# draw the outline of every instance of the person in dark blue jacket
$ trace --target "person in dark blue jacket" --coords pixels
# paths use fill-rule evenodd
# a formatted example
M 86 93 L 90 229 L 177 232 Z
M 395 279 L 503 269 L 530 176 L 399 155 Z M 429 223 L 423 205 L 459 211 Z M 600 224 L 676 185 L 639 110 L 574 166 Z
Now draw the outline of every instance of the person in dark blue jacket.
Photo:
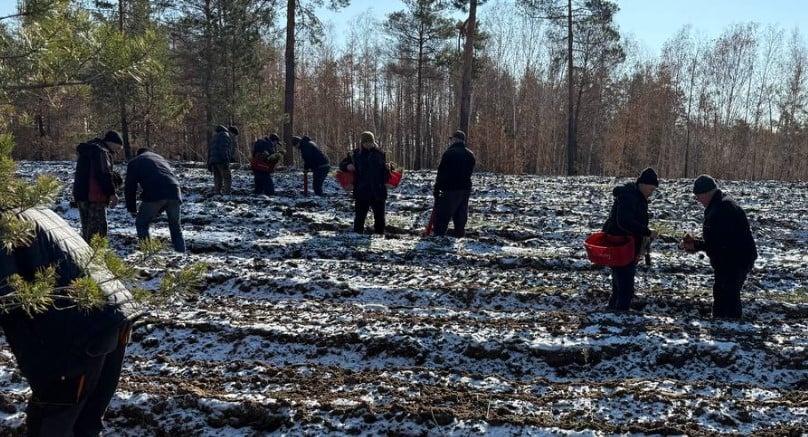
M 125 181 L 125 198 L 127 210 L 135 217 L 135 222 L 138 238 L 144 240 L 149 238 L 149 224 L 164 211 L 166 212 L 173 247 L 176 252 L 185 252 L 186 247 L 181 228 L 180 207 L 182 203 L 182 195 L 179 182 L 167 161 L 160 155 L 146 148 L 140 148 L 136 157 L 129 162 Z M 141 189 L 141 202 L 139 210 L 136 203 L 138 185 Z
M 292 140 L 292 145 L 297 146 L 300 150 L 304 166 L 304 172 L 311 170 L 313 173 L 313 189 L 315 194 L 319 196 L 324 196 L 323 184 L 330 169 L 329 160 L 325 155 L 308 136 L 298 137 L 293 135 Z
M 102 430 L 104 414 L 117 388 L 131 324 L 141 311 L 128 290 L 105 269 L 98 267 L 84 270 L 91 253 L 90 247 L 67 223 L 50 210 L 33 208 L 16 213 L 18 217 L 35 225 L 32 242 L 9 251 L 0 249 L 0 296 L 7 298 L 16 292 L 8 282 L 9 276 L 18 275 L 31 282 L 39 270 L 51 266 L 55 268 L 54 302 L 41 312 L 30 314 L 18 306 L 0 312 L 0 325 L 21 372 L 32 388 L 26 411 L 27 435 L 32 436 L 98 436 Z M 72 281 L 88 274 L 97 282 L 107 302 L 103 307 L 87 310 L 78 308 L 64 293 Z
M 214 175 L 214 183 L 213 194 L 231 194 L 232 176 L 230 168 L 230 164 L 234 158 L 234 141 L 231 133 L 228 128 L 222 125 L 218 125 L 209 143 L 208 148 L 207 162 L 208 168 Z
M 717 188 L 715 180 L 710 175 L 701 175 L 694 181 L 693 192 L 698 202 L 705 206 L 702 239 L 694 238 L 688 234 L 681 243 L 681 248 L 689 252 L 705 251 L 714 270 L 712 317 L 720 318 L 738 319 L 742 317 L 741 289 L 758 256 L 756 246 L 747 217 L 744 211 L 734 200 Z
M 607 219 L 602 228 L 603 232 L 609 237 L 618 237 L 633 236 L 635 245 L 635 255 L 639 255 L 644 245 L 644 239 L 653 239 L 657 233 L 649 228 L 648 200 L 659 185 L 659 179 L 653 168 L 646 168 L 641 173 L 637 180 L 614 188 L 613 195 L 615 199 Z M 634 286 L 637 264 L 639 256 L 635 256 L 630 263 L 624 266 L 611 267 L 612 275 L 612 291 L 608 305 L 609 309 L 619 311 L 628 311 L 634 295 Z
M 385 234 L 385 204 L 387 196 L 386 182 L 390 175 L 384 154 L 377 146 L 372 132 L 366 131 L 360 135 L 360 148 L 340 162 L 340 171 L 354 171 L 354 181 L 353 194 L 355 201 L 354 231 L 360 234 L 364 232 L 366 218 L 369 210 L 373 210 L 374 222 L 374 234 Z
M 466 146 L 466 134 L 458 129 L 450 138 L 451 144 L 442 156 L 437 172 L 433 193 L 435 199 L 434 210 L 434 224 L 433 231 L 435 236 L 442 236 L 446 234 L 450 219 L 454 225 L 454 236 L 461 239 L 465 234 L 465 228 L 468 218 L 468 204 L 472 187 L 471 177 L 477 160 L 474 155 Z

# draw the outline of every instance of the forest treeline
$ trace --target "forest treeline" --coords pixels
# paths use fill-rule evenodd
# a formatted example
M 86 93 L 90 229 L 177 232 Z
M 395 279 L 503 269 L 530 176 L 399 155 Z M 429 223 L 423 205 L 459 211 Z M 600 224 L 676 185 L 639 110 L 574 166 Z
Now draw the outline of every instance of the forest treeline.
M 325 5 L 338 11 L 348 1 L 294 0 L 21 0 L 18 14 L 0 18 L 0 115 L 16 140 L 15 159 L 73 159 L 76 144 L 110 128 L 123 131 L 130 149 L 147 145 L 174 159 L 205 160 L 207 140 L 217 124 L 238 126 L 240 159 L 245 160 L 254 139 L 279 131 L 292 120 L 291 134 L 310 136 L 335 161 L 356 146 L 360 131 L 371 130 L 391 160 L 409 169 L 434 168 L 459 122 L 464 48 L 468 34 L 468 1 L 404 0 L 399 11 L 380 19 L 361 15 L 345 30 L 323 27 L 318 15 Z M 606 0 L 573 0 L 571 24 L 566 20 L 567 0 L 490 0 L 477 12 L 468 124 L 468 144 L 477 155 L 479 170 L 512 173 L 551 174 L 635 175 L 642 167 L 655 166 L 663 178 L 690 177 L 706 172 L 723 179 L 805 179 L 808 175 L 808 96 L 806 39 L 796 30 L 749 23 L 728 27 L 717 37 L 708 40 L 686 25 L 668 40 L 657 58 L 641 50 L 638 43 L 624 36 L 613 20 L 619 5 Z M 294 19 L 294 108 L 291 115 L 285 112 L 288 17 Z M 572 24 L 572 65 L 569 61 L 568 25 Z M 569 128 L 574 132 L 574 149 L 570 149 Z

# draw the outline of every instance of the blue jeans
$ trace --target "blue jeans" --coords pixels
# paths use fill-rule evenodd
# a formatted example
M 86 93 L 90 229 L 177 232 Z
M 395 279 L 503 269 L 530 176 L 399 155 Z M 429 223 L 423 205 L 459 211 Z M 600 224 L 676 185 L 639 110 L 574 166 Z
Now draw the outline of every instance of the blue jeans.
M 624 310 L 629 310 L 634 293 L 634 280 L 636 272 L 637 263 L 634 261 L 627 266 L 617 267 L 611 267 L 612 275 L 612 292 L 608 306 L 609 309 Z
M 142 202 L 138 211 L 135 222 L 138 238 L 142 240 L 149 238 L 149 224 L 164 211 L 166 212 L 173 247 L 176 252 L 185 252 L 186 248 L 181 228 L 180 219 L 180 209 L 181 201 L 172 199 L 166 199 L 152 202 Z

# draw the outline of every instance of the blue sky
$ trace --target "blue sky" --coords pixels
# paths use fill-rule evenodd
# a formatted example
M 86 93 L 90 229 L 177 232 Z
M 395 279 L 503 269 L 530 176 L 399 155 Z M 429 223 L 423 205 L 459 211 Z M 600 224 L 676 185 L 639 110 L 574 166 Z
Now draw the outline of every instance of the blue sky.
M 616 0 L 621 9 L 616 18 L 623 35 L 630 35 L 641 43 L 653 54 L 657 54 L 662 44 L 684 26 L 690 24 L 695 32 L 711 38 L 717 36 L 733 24 L 755 21 L 763 25 L 773 24 L 788 31 L 798 27 L 804 39 L 808 27 L 808 2 L 804 0 Z M 338 13 L 323 18 L 333 22 L 340 35 L 340 28 L 354 22 L 356 17 L 367 12 L 380 19 L 392 11 L 404 9 L 404 5 L 401 1 L 379 0 L 352 0 L 352 5 Z M 0 17 L 14 12 L 17 0 L 0 0 Z M 492 12 L 484 7 L 480 12 L 481 19 Z M 489 5 L 496 0 L 488 0 Z

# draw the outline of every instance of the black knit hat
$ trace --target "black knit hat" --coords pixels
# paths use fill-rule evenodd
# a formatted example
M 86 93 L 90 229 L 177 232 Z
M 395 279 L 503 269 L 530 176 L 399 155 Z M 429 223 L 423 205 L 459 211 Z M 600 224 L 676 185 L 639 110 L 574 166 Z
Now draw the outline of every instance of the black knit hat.
M 697 177 L 694 182 L 693 189 L 693 193 L 697 195 L 705 193 L 717 188 L 715 180 L 709 175 L 704 174 Z
M 458 130 L 454 132 L 450 138 L 455 138 L 465 142 L 466 139 L 466 135 L 463 131 L 459 130 Z
M 637 184 L 646 184 L 655 186 L 659 187 L 659 180 L 657 174 L 653 168 L 648 167 L 642 171 L 640 175 L 637 179 Z
M 301 137 L 297 136 L 292 136 L 291 139 L 292 144 L 295 145 L 299 144 L 301 140 Z
M 278 141 L 280 140 L 279 136 L 275 133 L 273 133 L 269 135 L 268 138 L 270 141 Z
M 231 133 L 235 135 L 239 135 L 239 131 L 237 127 L 232 125 L 228 127 L 228 129 Z
M 115 144 L 123 145 L 123 139 L 120 133 L 116 131 L 112 130 L 106 133 L 103 139 L 104 142 L 117 143 Z

